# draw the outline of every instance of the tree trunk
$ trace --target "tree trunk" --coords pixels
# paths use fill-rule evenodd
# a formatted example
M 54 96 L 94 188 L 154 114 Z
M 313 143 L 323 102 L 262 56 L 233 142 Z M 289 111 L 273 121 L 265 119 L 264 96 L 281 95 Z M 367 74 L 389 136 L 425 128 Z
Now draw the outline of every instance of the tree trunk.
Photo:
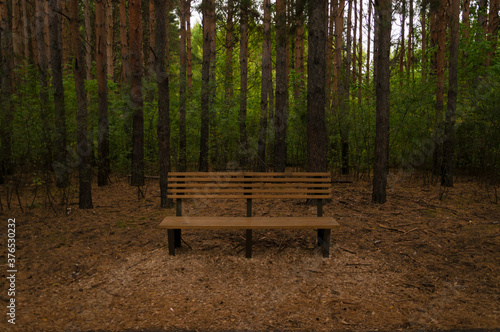
M 326 51 L 327 33 L 326 29 L 327 11 L 327 0 L 309 0 L 308 5 L 309 18 L 308 29 L 308 42 L 309 46 L 308 63 L 307 102 L 307 135 L 308 157 L 308 164 L 307 168 L 309 172 L 327 171 L 328 167 L 327 158 L 327 149 L 328 143 L 327 139 L 325 110 L 326 64 Z
M 22 0 L 21 4 L 22 6 L 22 18 L 23 22 L 22 26 L 23 34 L 23 58 L 29 61 L 33 61 L 32 55 L 30 51 L 30 43 L 31 39 L 29 25 L 30 27 L 30 23 L 28 19 L 28 13 L 27 0 Z
M 215 2 L 212 0 L 206 0 L 202 2 L 203 18 L 203 45 L 202 68 L 202 82 L 201 105 L 201 125 L 200 148 L 199 171 L 207 172 L 209 165 L 208 161 L 209 145 L 209 134 L 211 91 L 210 69 L 211 65 L 212 41 L 213 36 L 212 29 L 212 20 L 214 20 L 215 8 Z
M 462 20 L 464 28 L 463 34 L 464 32 L 464 37 L 465 43 L 469 44 L 470 32 L 470 0 L 465 0 L 463 1 Z
M 0 98 L 0 119 L 2 123 L 0 127 L 1 154 L 0 157 L 0 184 L 5 183 L 5 175 L 9 175 L 13 173 L 12 146 L 12 124 L 14 113 L 14 109 L 11 102 L 12 88 L 12 46 L 12 31 L 10 25 L 10 15 L 8 6 L 6 1 L 0 1 L 0 63 L 0 79 L 1 83 Z
M 375 203 L 382 204 L 386 202 L 386 194 L 388 163 L 389 135 L 390 92 L 390 50 L 392 2 L 388 0 L 379 0 L 375 2 L 375 10 L 377 17 L 378 48 L 376 51 L 377 62 L 376 89 L 376 126 L 375 149 L 374 170 L 372 200 Z
M 88 121 L 87 98 L 85 87 L 85 76 L 86 74 L 84 56 L 85 50 L 81 42 L 78 4 L 75 0 L 69 3 L 70 7 L 72 48 L 74 66 L 73 67 L 78 107 L 76 118 L 77 118 L 77 152 L 79 159 L 79 208 L 86 209 L 92 208 L 91 180 L 92 170 L 90 163 L 90 155 L 92 151 L 88 139 L 88 131 L 87 133 Z
M 421 12 L 421 51 L 422 49 L 421 61 L 422 81 L 425 83 L 427 79 L 427 28 L 426 30 L 427 24 L 426 13 L 427 11 L 426 6 L 422 3 Z
M 305 88 L 305 67 L 304 44 L 304 12 L 305 0 L 297 0 L 296 4 L 295 23 L 295 61 L 294 66 L 296 78 L 294 93 L 295 99 L 298 100 L 302 92 Z
M 408 41 L 407 62 L 406 67 L 407 75 L 407 79 L 409 82 L 411 77 L 414 81 L 413 60 L 413 43 L 414 27 L 413 23 L 414 17 L 414 11 L 413 0 L 409 0 L 409 32 Z
M 262 73 L 261 94 L 260 107 L 261 111 L 260 118 L 260 126 L 258 142 L 257 166 L 257 170 L 261 172 L 265 171 L 267 167 L 266 160 L 267 129 L 268 123 L 268 117 L 269 111 L 272 106 L 272 97 L 273 93 L 272 82 L 272 73 L 271 32 L 271 0 L 265 0 L 264 3 L 263 39 L 262 50 Z
M 401 40 L 400 44 L 399 65 L 400 86 L 402 86 L 403 82 L 402 78 L 404 73 L 404 63 L 406 47 L 405 44 L 405 31 L 406 9 L 406 0 L 402 0 L 401 2 L 402 6 L 401 25 Z
M 286 0 L 277 0 L 276 3 L 276 98 L 274 124 L 275 137 L 274 148 L 274 171 L 281 172 L 285 171 L 286 159 L 286 143 L 287 111 L 288 96 L 287 95 L 287 47 L 286 49 L 287 39 L 286 10 Z
M 155 18 L 155 1 L 157 0 L 149 0 L 149 47 L 150 53 L 149 51 L 148 68 L 148 76 L 152 76 L 152 75 L 155 71 L 155 64 L 156 66 L 155 57 L 155 23 L 156 25 Z
M 106 59 L 107 72 L 107 76 L 113 81 L 114 72 L 113 55 L 114 32 L 113 25 L 113 5 L 112 0 L 106 0 L 105 8 L 106 14 L 106 53 L 107 61 Z
M 98 158 L 98 186 L 104 186 L 108 184 L 108 179 L 110 172 L 109 149 L 109 130 L 108 107 L 108 94 L 106 65 L 107 57 L 106 33 L 105 0 L 97 0 L 95 4 L 96 8 L 96 69 L 98 85 Z
M 489 66 L 491 62 L 495 55 L 497 49 L 497 45 L 499 26 L 499 20 L 500 0 L 490 0 L 489 20 L 488 25 L 488 39 L 490 42 L 490 50 L 488 53 L 486 61 L 486 66 Z
M 482 29 L 482 34 L 480 34 L 480 39 L 483 40 L 486 35 L 488 31 L 488 0 L 479 0 L 478 3 L 479 8 L 478 9 L 478 22 L 480 26 Z
M 226 62 L 225 79 L 225 100 L 227 113 L 227 117 L 231 106 L 231 101 L 233 97 L 233 61 L 234 27 L 233 18 L 234 4 L 234 0 L 228 0 L 227 9 L 226 42 L 225 40 L 226 50 L 226 57 L 225 64 Z
M 13 62 L 15 68 L 21 65 L 22 54 L 21 21 L 22 23 L 21 16 L 21 0 L 12 0 L 11 15 L 12 15 L 11 26 L 12 36 L 13 58 Z
M 130 56 L 131 78 L 131 105 L 133 113 L 132 152 L 131 186 L 144 186 L 144 138 L 143 97 L 142 87 L 143 65 L 142 47 L 143 43 L 142 32 L 142 21 L 141 0 L 129 0 L 130 42 Z
M 371 0 L 368 4 L 368 18 L 367 23 L 368 21 L 367 41 L 366 64 L 366 76 L 365 81 L 366 79 L 366 85 L 368 86 L 370 82 L 370 64 L 371 46 L 371 42 L 372 14 L 372 10 L 373 6 Z
M 130 76 L 129 50 L 128 39 L 128 28 L 126 10 L 127 10 L 126 5 L 126 0 L 120 0 L 120 6 L 119 10 L 120 14 L 120 31 L 121 51 L 122 69 L 121 67 L 122 73 L 122 83 L 129 84 Z
M 179 90 L 179 148 L 178 171 L 186 171 L 187 156 L 186 145 L 187 147 L 186 130 L 186 105 L 187 97 L 186 93 L 187 89 L 186 62 L 186 20 L 187 2 L 188 0 L 180 0 L 180 67 Z
M 339 0 L 333 0 L 334 11 L 335 21 L 335 48 L 334 53 L 335 63 L 333 79 L 333 89 L 332 94 L 333 102 L 333 110 L 339 114 L 340 110 L 340 91 L 342 84 L 341 85 L 342 62 L 343 29 L 344 23 L 343 15 L 345 6 L 345 1 Z
M 37 51 L 38 57 L 38 69 L 40 85 L 40 90 L 39 94 L 40 100 L 41 120 L 42 126 L 42 136 L 44 147 L 44 152 L 45 154 L 43 162 L 43 169 L 49 169 L 52 162 L 53 155 L 52 148 L 52 144 L 50 132 L 51 125 L 50 127 L 48 120 L 50 115 L 49 91 L 48 78 L 49 62 L 47 54 L 47 46 L 44 39 L 45 23 L 45 14 L 43 0 L 36 0 L 36 19 L 35 23 L 36 31 Z
M 86 79 L 91 81 L 92 77 L 92 50 L 91 46 L 92 36 L 91 30 L 92 31 L 91 23 L 90 10 L 89 0 L 84 0 L 84 11 L 85 33 L 85 41 L 84 45 L 85 49 L 86 71 Z M 124 2 L 126 0 L 121 0 Z
M 185 15 L 186 25 L 186 62 L 187 80 L 188 88 L 191 89 L 192 87 L 193 74 L 192 71 L 192 57 L 191 34 L 191 0 L 187 0 L 186 3 L 186 11 Z
M 441 172 L 442 156 L 442 143 L 443 137 L 442 138 L 444 108 L 444 93 L 445 81 L 444 77 L 445 73 L 445 60 L 446 38 L 446 12 L 447 0 L 440 0 L 440 6 L 438 11 L 437 24 L 437 42 L 436 65 L 436 99 L 435 112 L 436 120 L 435 143 L 436 148 L 435 148 L 433 157 L 434 165 L 434 175 L 439 176 Z
M 361 95 L 362 89 L 361 90 L 362 85 L 362 67 L 363 63 L 362 59 L 363 53 L 363 23 L 362 25 L 363 19 L 363 4 L 361 0 L 360 2 L 359 17 L 359 34 L 358 49 L 359 47 L 358 54 L 358 85 L 357 89 L 358 97 L 358 105 L 361 106 L 362 98 L 362 93 Z
M 62 69 L 61 30 L 61 21 L 59 20 L 61 9 L 57 0 L 50 0 L 50 13 L 49 17 L 50 25 L 51 63 L 53 80 L 55 113 L 55 148 L 56 152 L 55 161 L 53 167 L 56 174 L 56 185 L 60 188 L 66 188 L 69 184 L 69 168 L 65 165 L 66 157 L 66 124 L 64 98 L 63 76 Z
M 247 0 L 243 0 L 240 5 L 240 102 L 239 125 L 239 153 L 240 167 L 247 168 L 248 166 L 248 153 L 246 125 L 247 107 L 247 91 L 248 79 L 247 75 L 248 49 L 248 7 L 249 3 Z
M 459 43 L 459 26 L 460 4 L 460 0 L 451 0 L 450 3 L 451 9 L 450 22 L 451 34 L 450 32 L 449 61 L 449 80 L 448 101 L 444 129 L 443 154 L 441 180 L 441 185 L 447 187 L 453 187 L 453 173 L 455 142 L 455 118 L 457 102 L 458 82 L 458 65 Z
M 166 68 L 166 62 L 168 65 L 166 50 L 168 46 L 168 37 L 167 33 L 169 6 L 168 0 L 155 0 L 155 20 L 156 24 L 155 31 L 155 64 L 158 92 L 158 124 L 157 128 L 159 152 L 160 180 L 160 187 L 161 207 L 166 208 L 172 205 L 167 198 L 168 188 L 168 172 L 170 172 L 170 137 L 169 84 L 169 76 Z
M 340 74 L 344 77 L 340 80 L 341 86 L 339 89 L 340 94 L 339 117 L 341 148 L 341 163 L 342 165 L 341 170 L 342 174 L 349 174 L 350 167 L 349 162 L 349 141 L 350 125 L 349 121 L 350 105 L 350 96 L 351 74 L 352 38 L 351 34 L 352 30 L 352 0 L 348 0 L 349 6 L 347 21 L 346 52 L 346 56 L 344 60 L 345 65 L 343 66 L 344 72 Z

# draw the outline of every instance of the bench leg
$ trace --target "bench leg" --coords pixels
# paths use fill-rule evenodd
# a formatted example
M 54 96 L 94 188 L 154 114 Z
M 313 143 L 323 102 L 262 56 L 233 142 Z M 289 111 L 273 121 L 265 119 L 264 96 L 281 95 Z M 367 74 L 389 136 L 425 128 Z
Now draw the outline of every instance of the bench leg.
M 318 248 L 322 249 L 324 259 L 329 257 L 330 240 L 331 236 L 331 230 L 329 229 L 318 229 L 318 242 L 317 244 Z
M 252 256 L 252 230 L 250 229 L 251 230 L 246 230 L 246 258 L 251 258 Z
M 175 237 L 174 239 L 174 243 L 176 248 L 180 248 L 181 246 L 181 230 L 179 229 L 175 229 L 174 232 Z
M 168 229 L 167 234 L 168 232 L 168 240 L 169 254 L 173 256 L 175 256 L 175 230 L 171 229 Z

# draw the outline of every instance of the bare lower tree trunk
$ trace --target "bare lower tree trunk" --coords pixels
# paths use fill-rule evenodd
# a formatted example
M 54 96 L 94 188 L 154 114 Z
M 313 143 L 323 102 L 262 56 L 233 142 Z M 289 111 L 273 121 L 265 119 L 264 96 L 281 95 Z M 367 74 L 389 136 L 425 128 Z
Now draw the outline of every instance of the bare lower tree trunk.
M 308 42 L 309 46 L 308 63 L 307 102 L 307 132 L 308 164 L 307 168 L 309 172 L 326 171 L 328 167 L 327 158 L 327 149 L 328 143 L 327 139 L 325 110 L 326 64 L 326 51 L 327 33 L 326 29 L 327 11 L 327 0 L 309 0 L 308 7 L 309 16 L 308 31 Z
M 69 170 L 66 164 L 65 166 L 66 156 L 66 123 L 64 99 L 64 89 L 63 84 L 62 61 L 61 38 L 61 26 L 60 15 L 61 9 L 57 0 L 50 0 L 50 13 L 49 17 L 50 25 L 51 65 L 52 71 L 54 91 L 55 119 L 55 147 L 56 152 L 55 161 L 53 165 L 56 175 L 56 183 L 59 188 L 66 188 L 69 184 Z
M 499 26 L 499 20 L 500 0 L 490 0 L 490 5 L 488 25 L 488 39 L 490 42 L 490 50 L 488 53 L 486 61 L 486 65 L 489 66 L 491 62 L 494 57 L 497 50 L 497 46 Z
M 119 10 L 120 14 L 120 33 L 121 51 L 122 69 L 121 67 L 122 73 L 122 83 L 129 84 L 130 76 L 129 52 L 128 37 L 128 28 L 126 10 L 127 12 L 126 4 L 126 0 L 120 0 L 120 6 Z
M 47 54 L 47 46 L 44 39 L 45 25 L 45 14 L 43 0 L 36 0 L 36 19 L 35 23 L 36 31 L 37 51 L 38 57 L 38 69 L 40 85 L 40 93 L 39 91 L 42 128 L 42 134 L 44 155 L 43 166 L 44 169 L 49 169 L 53 158 L 50 126 L 48 121 L 50 112 L 48 76 L 49 64 L 49 60 Z
M 192 64 L 192 58 L 191 25 L 191 0 L 186 0 L 186 11 L 185 15 L 186 25 L 186 64 L 187 80 L 188 88 L 191 89 L 193 81 Z
M 349 146 L 350 124 L 349 120 L 350 106 L 350 95 L 352 51 L 352 39 L 351 35 L 352 25 L 352 4 L 353 0 L 348 0 L 349 8 L 347 16 L 346 51 L 346 56 L 344 60 L 345 65 L 341 74 L 343 79 L 340 80 L 342 86 L 339 88 L 340 96 L 339 119 L 340 130 L 341 150 L 341 161 L 342 165 L 341 170 L 342 174 L 349 174 L 350 169 L 349 154 Z
M 142 28 L 142 19 L 141 0 L 129 0 L 130 42 L 130 56 L 131 78 L 131 105 L 133 113 L 132 152 L 132 161 L 131 186 L 144 186 L 144 132 L 143 103 L 142 81 L 143 73 L 143 58 L 142 47 L 143 43 Z
M 422 49 L 421 61 L 422 81 L 425 83 L 427 79 L 427 70 L 428 66 L 427 61 L 427 22 L 426 15 L 427 17 L 426 11 L 427 13 L 426 7 L 422 3 L 421 12 L 421 51 Z
M 180 66 L 179 89 L 179 146 L 178 171 L 186 171 L 187 156 L 186 145 L 186 112 L 187 90 L 186 58 L 186 20 L 187 2 L 188 0 L 180 0 Z
M 376 126 L 375 149 L 374 169 L 372 202 L 382 204 L 386 202 L 386 194 L 388 163 L 389 135 L 390 89 L 390 51 L 392 2 L 389 0 L 377 0 L 375 3 L 375 10 L 377 18 L 378 50 L 376 50 L 377 64 L 376 85 Z
M 114 71 L 114 63 L 113 58 L 114 60 L 113 51 L 114 40 L 113 17 L 113 4 L 112 0 L 106 0 L 105 8 L 106 14 L 106 19 L 105 17 L 106 25 L 106 63 L 107 75 L 109 79 L 113 81 Z
M 248 167 L 248 153 L 246 124 L 247 108 L 247 94 L 248 78 L 247 73 L 248 63 L 248 7 L 249 3 L 247 0 L 243 0 L 240 6 L 240 96 L 239 133 L 239 158 L 241 167 Z
M 155 59 L 155 24 L 156 26 L 155 17 L 155 0 L 149 0 L 149 47 L 150 53 L 149 51 L 148 68 L 148 76 L 152 76 L 152 75 L 155 71 L 155 64 L 156 66 Z
M 107 37 L 106 30 L 105 5 L 105 0 L 97 0 L 95 4 L 96 8 L 96 69 L 98 85 L 98 171 L 98 186 L 104 186 L 108 184 L 108 179 L 110 172 L 109 149 L 109 129 L 108 106 L 107 67 L 107 50 L 106 41 Z
M 264 0 L 264 7 L 263 37 L 262 52 L 262 73 L 261 94 L 260 107 L 261 111 L 260 120 L 260 126 L 258 142 L 258 151 L 257 170 L 262 172 L 266 170 L 267 166 L 266 161 L 266 153 L 268 118 L 269 111 L 272 106 L 272 97 L 273 93 L 272 82 L 272 73 L 271 32 L 271 0 Z
M 367 40 L 366 65 L 366 85 L 369 85 L 370 81 L 370 65 L 371 45 L 371 41 L 372 21 L 372 10 L 373 6 L 371 0 L 368 4 L 368 17 L 367 21 L 368 23 Z
M 92 31 L 91 23 L 90 10 L 89 0 L 84 0 L 84 11 L 85 33 L 85 41 L 84 45 L 85 49 L 86 71 L 86 79 L 91 81 L 92 77 L 92 49 L 91 45 L 92 35 L 91 31 Z M 121 0 L 124 1 L 126 0 Z
M 85 76 L 86 74 L 84 56 L 85 52 L 81 39 L 80 32 L 80 24 L 78 6 L 77 1 L 71 1 L 70 7 L 72 47 L 74 56 L 73 62 L 74 62 L 73 71 L 74 69 L 75 87 L 78 102 L 77 119 L 77 151 L 79 159 L 79 163 L 78 167 L 79 173 L 79 207 L 82 209 L 88 209 L 93 207 L 92 202 L 91 179 L 92 173 L 92 169 L 90 165 L 90 155 L 92 150 L 88 140 L 88 122 L 87 95 L 85 89 Z
M 441 185 L 448 187 L 453 187 L 453 173 L 455 142 L 455 118 L 457 102 L 458 84 L 458 66 L 459 44 L 459 26 L 460 4 L 460 0 L 451 0 L 450 3 L 451 7 L 450 24 L 451 31 L 450 35 L 449 58 L 449 78 L 448 101 L 444 129 L 443 154 L 441 180 Z
M 297 0 L 296 2 L 295 25 L 295 60 L 294 67 L 296 74 L 296 79 L 294 93 L 295 99 L 298 100 L 302 92 L 305 88 L 305 66 L 304 43 L 304 12 L 305 0 Z
M 155 0 L 155 19 L 156 23 L 155 32 L 155 66 L 158 89 L 158 125 L 157 129 L 159 152 L 160 176 L 160 187 L 161 207 L 166 208 L 172 205 L 167 198 L 168 188 L 168 172 L 170 172 L 170 135 L 169 82 L 169 77 L 166 64 L 168 65 L 168 58 L 166 52 L 168 45 L 168 37 L 167 33 L 169 6 L 169 0 Z
M 441 172 L 442 156 L 442 142 L 443 138 L 442 136 L 444 112 L 444 95 L 445 81 L 444 77 L 445 73 L 445 59 L 446 37 L 446 12 L 447 0 L 440 0 L 440 6 L 438 10 L 436 28 L 437 26 L 437 41 L 436 64 L 436 99 L 435 112 L 436 118 L 435 143 L 436 149 L 435 147 L 433 158 L 434 165 L 433 169 L 434 175 L 439 176 Z
M 286 160 L 286 144 L 287 110 L 288 99 L 287 88 L 287 37 L 286 14 L 286 0 L 277 0 L 276 3 L 276 74 L 276 98 L 274 124 L 275 137 L 274 148 L 274 170 L 278 172 L 285 172 Z
M 12 51 L 12 31 L 10 25 L 10 20 L 9 9 L 6 1 L 0 1 L 0 75 L 1 87 L 0 94 L 0 119 L 2 123 L 0 127 L 0 139 L 1 143 L 0 156 L 0 184 L 4 184 L 5 176 L 13 173 L 12 146 L 12 124 L 14 113 L 14 109 L 11 102 L 12 86 Z
M 206 0 L 202 2 L 203 16 L 203 44 L 202 79 L 201 108 L 201 128 L 200 147 L 199 170 L 204 172 L 208 171 L 209 134 L 210 112 L 210 103 L 211 99 L 210 95 L 211 91 L 210 70 L 211 65 L 212 41 L 213 36 L 212 29 L 212 20 L 214 20 L 215 10 L 215 2 L 212 0 Z
M 345 4 L 345 1 L 337 0 L 333 0 L 334 11 L 335 21 L 335 47 L 334 54 L 335 64 L 333 78 L 333 89 L 332 93 L 333 99 L 333 108 L 335 112 L 340 113 L 340 90 L 342 83 L 342 79 L 341 75 L 342 71 L 342 55 L 343 35 L 343 31 L 344 21 L 343 16 Z

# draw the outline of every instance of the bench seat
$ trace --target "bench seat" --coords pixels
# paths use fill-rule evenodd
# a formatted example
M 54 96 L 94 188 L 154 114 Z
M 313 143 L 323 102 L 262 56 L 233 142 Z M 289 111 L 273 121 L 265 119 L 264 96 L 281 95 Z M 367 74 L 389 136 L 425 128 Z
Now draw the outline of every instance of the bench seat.
M 339 226 L 338 222 L 332 217 L 244 217 L 215 217 L 169 216 L 160 223 L 159 227 L 167 229 L 206 229 L 210 230 L 219 229 L 330 229 Z

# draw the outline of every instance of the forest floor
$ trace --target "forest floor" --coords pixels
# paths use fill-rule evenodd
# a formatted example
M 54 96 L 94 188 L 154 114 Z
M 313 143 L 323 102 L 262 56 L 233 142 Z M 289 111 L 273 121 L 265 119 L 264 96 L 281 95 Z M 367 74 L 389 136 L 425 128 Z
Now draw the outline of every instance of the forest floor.
M 0 323 L 0 331 L 56 331 L 247 330 L 251 331 L 278 330 L 294 331 L 405 330 L 500 329 L 500 205 L 491 201 L 486 189 L 471 181 L 459 180 L 455 187 L 443 192 L 440 187 L 413 182 L 399 183 L 388 190 L 388 202 L 382 206 L 371 203 L 371 186 L 367 181 L 334 184 L 332 201 L 324 206 L 324 215 L 335 217 L 341 226 L 333 231 L 330 258 L 324 259 L 315 248 L 315 232 L 306 230 L 274 230 L 254 232 L 254 259 L 244 259 L 244 231 L 185 231 L 182 236 L 185 241 L 174 257 L 168 255 L 166 230 L 157 227 L 165 216 L 175 214 L 175 209 L 160 209 L 158 186 L 151 180 L 144 189 L 145 198 L 138 199 L 137 189 L 129 186 L 125 177 L 113 176 L 111 186 L 93 188 L 94 209 L 79 210 L 76 190 L 71 191 L 68 207 L 52 207 L 41 194 L 31 205 L 33 192 L 26 190 L 20 193 L 20 203 L 32 206 L 21 212 L 15 195 L 7 210 L 4 187 L 1 192 L 3 203 L 0 234 L 3 254 L 1 260 L 1 306 L 5 312 L 7 300 L 7 218 L 16 218 L 16 325 L 7 323 L 4 312 Z M 262 200 L 253 202 L 256 215 L 271 216 L 306 216 L 315 214 L 315 208 L 298 200 Z M 184 206 L 186 215 L 246 215 L 243 201 L 218 200 L 198 201 L 190 200 Z

